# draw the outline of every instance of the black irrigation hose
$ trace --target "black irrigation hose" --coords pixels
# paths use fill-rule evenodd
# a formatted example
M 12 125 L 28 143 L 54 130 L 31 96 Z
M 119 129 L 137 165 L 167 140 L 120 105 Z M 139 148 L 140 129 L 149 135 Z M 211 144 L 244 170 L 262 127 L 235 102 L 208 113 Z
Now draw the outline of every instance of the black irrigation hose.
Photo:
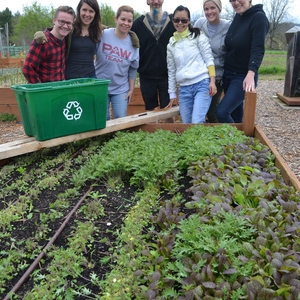
M 16 292 L 21 286 L 24 282 L 34 270 L 44 256 L 47 249 L 52 245 L 63 230 L 71 218 L 72 216 L 77 210 L 81 204 L 92 190 L 93 190 L 93 186 L 91 186 L 87 192 L 81 198 L 76 205 L 68 215 L 65 220 L 57 231 L 51 239 L 47 244 L 43 250 L 29 267 L 27 270 L 19 280 L 13 287 L 3 300 L 7 300 L 11 299 L 10 295 Z

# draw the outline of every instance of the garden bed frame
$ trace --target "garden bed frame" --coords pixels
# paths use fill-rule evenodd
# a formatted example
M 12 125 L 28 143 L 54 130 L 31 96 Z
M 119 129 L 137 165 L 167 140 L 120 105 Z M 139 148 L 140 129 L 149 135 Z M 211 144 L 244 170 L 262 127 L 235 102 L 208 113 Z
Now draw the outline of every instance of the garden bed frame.
M 139 98 L 135 103 L 138 108 L 131 112 L 136 112 L 138 113 L 126 117 L 108 121 L 105 129 L 98 130 L 75 134 L 44 141 L 37 141 L 34 137 L 29 137 L 25 139 L 0 145 L 0 163 L 12 157 L 36 151 L 42 148 L 47 148 L 79 140 L 96 136 L 127 129 L 134 130 L 142 130 L 152 132 L 158 129 L 169 130 L 173 132 L 182 132 L 188 127 L 194 124 L 170 123 L 155 123 L 168 118 L 179 116 L 179 111 L 178 107 L 173 107 L 168 110 L 159 110 L 148 112 L 144 111 L 143 104 Z M 300 190 L 300 182 L 276 149 L 268 139 L 259 126 L 254 124 L 255 120 L 256 102 L 257 94 L 248 92 L 245 94 L 244 109 L 244 114 L 243 123 L 230 124 L 243 132 L 248 136 L 256 137 L 262 143 L 269 147 L 276 157 L 275 164 L 280 170 L 285 181 L 288 185 L 292 185 L 295 189 Z M 214 126 L 218 124 L 203 124 L 203 126 Z

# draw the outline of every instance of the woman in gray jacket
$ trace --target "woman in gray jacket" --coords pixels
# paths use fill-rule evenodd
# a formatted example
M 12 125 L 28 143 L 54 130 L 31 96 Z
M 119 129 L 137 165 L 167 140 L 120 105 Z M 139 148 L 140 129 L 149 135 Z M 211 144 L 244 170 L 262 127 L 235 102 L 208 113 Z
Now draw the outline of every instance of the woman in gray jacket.
M 229 20 L 221 19 L 220 15 L 222 8 L 222 4 L 220 0 L 203 0 L 203 6 L 205 17 L 200 18 L 195 22 L 194 27 L 200 28 L 209 38 L 212 51 L 214 59 L 214 63 L 216 72 L 216 81 L 217 93 L 213 97 L 207 114 L 207 118 L 209 123 L 218 123 L 216 112 L 217 107 L 220 101 L 221 96 L 223 91 L 222 82 L 222 77 L 223 73 L 225 49 L 224 42 L 225 37 L 231 22 Z

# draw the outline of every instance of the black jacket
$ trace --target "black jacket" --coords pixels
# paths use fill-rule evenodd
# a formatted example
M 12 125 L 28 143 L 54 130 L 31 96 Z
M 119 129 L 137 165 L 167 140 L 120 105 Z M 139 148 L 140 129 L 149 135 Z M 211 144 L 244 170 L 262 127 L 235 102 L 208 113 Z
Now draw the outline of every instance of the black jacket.
M 169 15 L 160 37 L 157 41 L 148 22 L 144 15 L 142 15 L 134 21 L 133 25 L 131 29 L 133 31 L 137 34 L 140 44 L 140 56 L 138 72 L 140 77 L 144 78 L 155 79 L 165 78 L 168 76 L 167 69 L 166 51 L 169 40 L 175 31 L 175 29 L 171 20 L 173 16 Z
M 265 50 L 265 39 L 269 29 L 269 23 L 260 3 L 248 9 L 242 15 L 236 14 L 228 30 L 225 40 L 226 51 L 225 58 L 225 64 L 224 68 L 239 73 L 246 74 L 249 69 L 257 73 L 263 58 Z

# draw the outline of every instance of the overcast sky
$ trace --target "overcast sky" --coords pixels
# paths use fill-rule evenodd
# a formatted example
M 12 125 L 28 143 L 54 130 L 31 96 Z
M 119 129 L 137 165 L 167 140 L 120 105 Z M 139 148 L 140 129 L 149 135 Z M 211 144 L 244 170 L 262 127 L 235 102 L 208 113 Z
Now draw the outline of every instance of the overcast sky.
M 172 13 L 177 6 L 182 4 L 188 7 L 192 14 L 197 11 L 201 11 L 199 12 L 202 13 L 202 0 L 199 1 L 191 0 L 186 3 L 186 1 L 180 0 L 165 0 L 162 8 L 170 13 Z M 141 13 L 146 12 L 150 9 L 146 3 L 146 0 L 113 0 L 111 1 L 103 1 L 98 3 L 106 3 L 110 6 L 116 11 L 118 7 L 125 4 L 132 6 L 135 11 Z M 7 6 L 13 13 L 18 11 L 22 14 L 23 10 L 23 6 L 31 6 L 34 1 L 30 0 L 9 0 L 11 1 L 0 0 L 0 11 L 5 10 Z M 44 6 L 49 6 L 51 5 L 55 8 L 61 5 L 67 5 L 72 6 L 75 10 L 79 1 L 75 0 L 37 0 L 37 4 L 38 3 Z M 293 16 L 294 20 L 300 20 L 300 0 L 295 0 L 292 6 L 294 8 L 288 13 Z M 222 0 L 223 5 L 230 5 L 228 0 Z M 261 3 L 261 1 L 257 0 L 253 0 L 253 4 Z

